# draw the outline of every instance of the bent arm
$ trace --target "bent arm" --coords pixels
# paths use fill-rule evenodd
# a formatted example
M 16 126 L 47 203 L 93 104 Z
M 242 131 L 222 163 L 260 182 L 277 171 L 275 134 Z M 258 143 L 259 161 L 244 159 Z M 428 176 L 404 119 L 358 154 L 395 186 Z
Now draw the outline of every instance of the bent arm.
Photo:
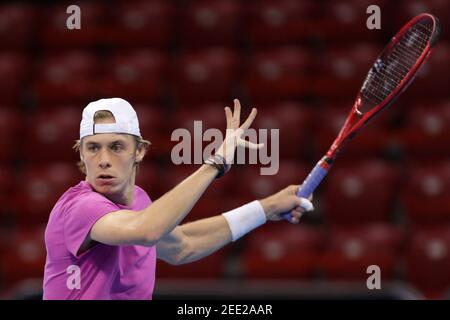
M 203 165 L 195 172 L 170 191 L 165 194 L 142 211 L 138 211 L 122 210 L 110 213 L 99 219 L 93 226 L 89 235 L 90 239 L 102 243 L 112 245 L 142 245 L 151 246 L 156 244 L 160 239 L 173 230 L 190 211 L 214 179 L 217 174 L 217 169 L 209 165 Z
M 230 229 L 226 220 L 222 215 L 212 217 L 199 220 L 176 227 L 173 231 L 163 237 L 157 245 L 157 257 L 171 264 L 176 265 L 192 262 L 203 258 L 213 253 L 232 241 Z

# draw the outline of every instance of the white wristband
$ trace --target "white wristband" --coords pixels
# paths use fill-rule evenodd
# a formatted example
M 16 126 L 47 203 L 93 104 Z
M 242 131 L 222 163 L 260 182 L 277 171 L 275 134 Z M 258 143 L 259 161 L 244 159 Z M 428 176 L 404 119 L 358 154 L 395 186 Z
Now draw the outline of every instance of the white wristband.
M 247 233 L 265 223 L 266 221 L 266 215 L 262 206 L 259 201 L 256 200 L 245 205 L 222 214 L 227 221 L 231 231 L 232 237 L 232 241 L 235 241 Z

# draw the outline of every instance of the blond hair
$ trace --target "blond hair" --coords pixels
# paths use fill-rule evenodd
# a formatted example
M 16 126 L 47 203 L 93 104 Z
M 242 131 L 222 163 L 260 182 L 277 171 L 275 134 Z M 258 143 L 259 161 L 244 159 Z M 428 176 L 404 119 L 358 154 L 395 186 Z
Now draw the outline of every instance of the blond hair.
M 95 113 L 94 118 L 94 122 L 107 119 L 111 119 L 115 120 L 114 116 L 110 111 L 106 110 L 100 110 Z M 132 135 L 136 143 L 136 148 L 139 149 L 144 148 L 146 153 L 151 143 L 151 142 L 140 137 Z M 80 160 L 76 163 L 80 171 L 84 174 L 86 174 L 86 168 L 84 162 Z M 78 153 L 80 152 L 81 148 L 81 142 L 78 138 L 74 144 L 72 148 Z M 139 165 L 142 160 L 140 161 L 135 163 L 136 169 L 136 173 L 138 172 L 139 166 Z

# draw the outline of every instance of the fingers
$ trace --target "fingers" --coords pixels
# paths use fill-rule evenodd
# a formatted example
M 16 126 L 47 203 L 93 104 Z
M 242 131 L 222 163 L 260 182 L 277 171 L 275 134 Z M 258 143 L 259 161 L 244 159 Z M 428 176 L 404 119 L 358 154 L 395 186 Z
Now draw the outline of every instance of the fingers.
M 233 115 L 230 108 L 229 107 L 225 107 L 225 112 L 226 118 L 227 128 L 230 128 L 232 126 L 233 120 Z
M 257 110 L 256 108 L 252 108 L 252 110 L 250 114 L 246 120 L 241 126 L 240 128 L 244 130 L 248 129 L 250 127 L 254 120 L 257 114 Z
M 235 128 L 239 127 L 240 122 L 240 118 L 241 108 L 240 102 L 238 99 L 234 99 L 234 112 L 233 117 Z
M 245 147 L 252 150 L 256 150 L 260 149 L 264 147 L 264 143 L 254 143 L 246 140 L 240 139 L 238 141 L 238 145 Z
M 300 219 L 303 213 L 299 210 L 295 209 L 291 211 L 291 217 L 290 221 L 291 223 L 295 223 L 295 224 L 300 222 Z

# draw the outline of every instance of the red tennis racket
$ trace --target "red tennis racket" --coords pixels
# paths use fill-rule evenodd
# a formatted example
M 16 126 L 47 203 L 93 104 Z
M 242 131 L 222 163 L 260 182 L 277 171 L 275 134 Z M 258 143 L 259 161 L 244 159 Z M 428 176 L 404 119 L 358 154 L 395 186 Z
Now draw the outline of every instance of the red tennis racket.
M 440 27 L 438 19 L 430 14 L 425 13 L 417 16 L 408 22 L 391 40 L 378 57 L 367 75 L 357 96 L 353 107 L 348 115 L 344 124 L 335 140 L 326 154 L 316 165 L 305 180 L 296 195 L 300 197 L 308 198 L 318 186 L 333 165 L 337 155 L 346 143 L 350 140 L 372 119 L 380 112 L 392 104 L 395 100 L 413 81 L 419 69 L 428 58 L 439 37 Z M 291 217 L 289 212 L 281 215 L 289 221 Z

